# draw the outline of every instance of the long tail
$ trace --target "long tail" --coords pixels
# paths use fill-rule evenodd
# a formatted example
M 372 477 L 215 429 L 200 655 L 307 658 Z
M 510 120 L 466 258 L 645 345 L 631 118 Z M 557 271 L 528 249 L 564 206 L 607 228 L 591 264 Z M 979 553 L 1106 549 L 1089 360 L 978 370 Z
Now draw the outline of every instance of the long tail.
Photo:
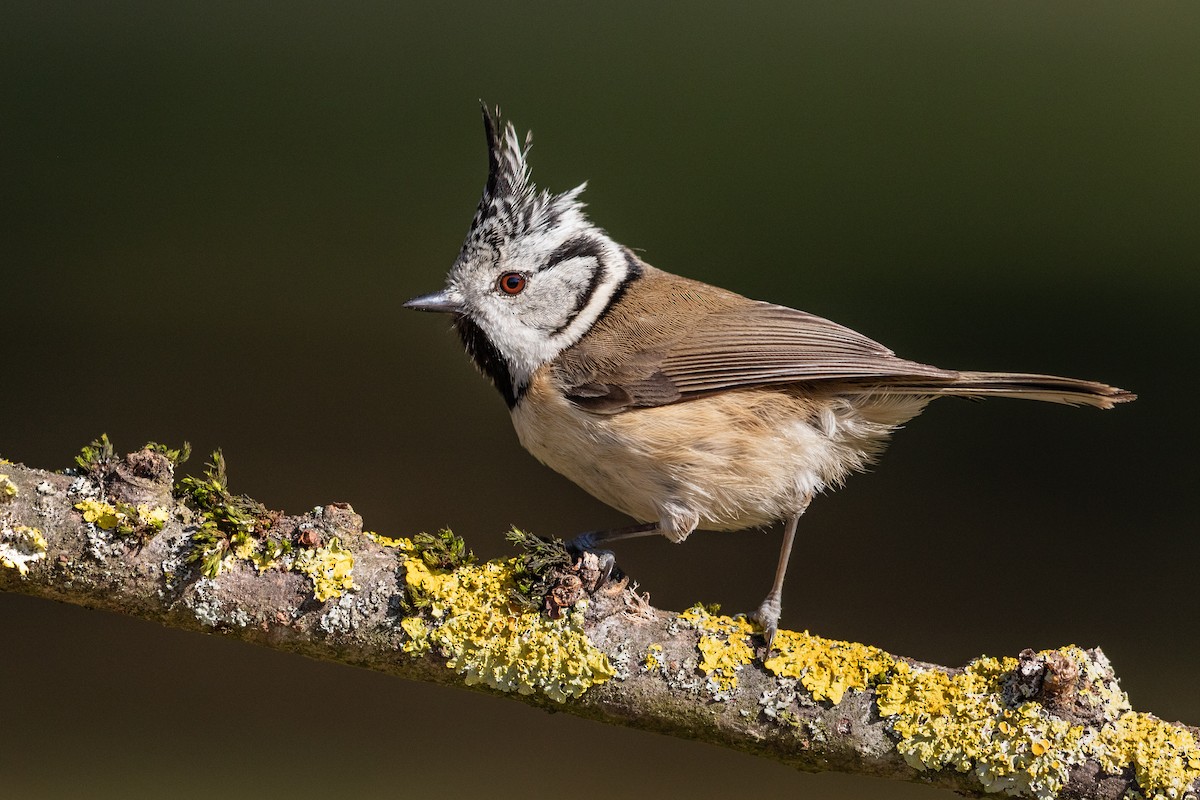
M 876 390 L 891 394 L 945 396 L 961 396 L 970 398 L 1009 397 L 1059 403 L 1076 406 L 1084 405 L 1105 409 L 1136 399 L 1136 395 L 1126 390 L 1093 381 L 1037 374 L 994 372 L 960 372 L 952 379 L 905 380 L 899 377 L 895 383 L 888 381 L 876 386 Z

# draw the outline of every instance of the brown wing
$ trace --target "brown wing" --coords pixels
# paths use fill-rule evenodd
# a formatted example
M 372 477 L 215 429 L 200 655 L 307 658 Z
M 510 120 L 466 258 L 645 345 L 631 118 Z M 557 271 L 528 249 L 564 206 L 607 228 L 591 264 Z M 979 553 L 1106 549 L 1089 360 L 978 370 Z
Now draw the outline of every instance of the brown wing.
M 890 382 L 916 379 L 953 380 L 957 373 L 897 358 L 888 348 L 856 332 L 813 314 L 750 299 L 648 267 L 583 341 L 562 355 L 558 367 L 560 380 L 567 384 L 569 396 L 579 405 L 599 412 L 614 413 L 628 408 L 662 405 L 721 390 L 771 384 L 841 380 Z
M 682 393 L 706 392 L 743 386 L 790 382 L 888 378 L 953 378 L 955 373 L 898 358 L 889 349 L 858 333 L 818 316 L 777 305 L 755 302 L 743 308 L 711 315 L 688 337 L 681 340 L 666 352 L 660 366 L 661 371 L 670 377 Z

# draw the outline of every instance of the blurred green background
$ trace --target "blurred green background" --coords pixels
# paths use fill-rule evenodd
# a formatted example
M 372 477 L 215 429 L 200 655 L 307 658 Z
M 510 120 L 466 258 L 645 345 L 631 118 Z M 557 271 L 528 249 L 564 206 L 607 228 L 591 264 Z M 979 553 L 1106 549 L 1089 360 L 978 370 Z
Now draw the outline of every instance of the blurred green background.
M 483 556 L 503 555 L 508 524 L 561 536 L 625 521 L 521 451 L 500 398 L 473 370 L 443 319 L 400 311 L 404 299 L 439 287 L 472 215 L 487 170 L 476 100 L 481 97 L 536 134 L 532 163 L 538 184 L 560 191 L 586 180 L 593 219 L 657 266 L 830 317 L 883 341 L 904 356 L 949 367 L 1041 371 L 1105 380 L 1139 392 L 1137 404 L 1108 413 L 1024 403 L 939 402 L 900 435 L 878 469 L 814 504 L 802 524 L 782 623 L 941 663 L 1071 643 L 1105 648 L 1138 708 L 1200 724 L 1196 424 L 1200 226 L 1200 12 L 1194 4 L 913 3 L 501 5 L 497 4 L 5 3 L 0 9 L 0 455 L 38 467 L 64 468 L 80 446 L 106 430 L 120 448 L 190 439 L 198 455 L 223 447 L 234 488 L 288 511 L 347 500 L 375 530 L 399 535 L 451 525 Z M 10 594 L 0 597 L 0 771 L 8 797 L 412 796 L 477 791 L 492 797 L 755 796 L 932 798 L 931 789 L 836 775 L 811 776 L 719 749 L 533 711 L 517 703 L 421 685 Z M 698 599 L 745 611 L 760 599 L 771 578 L 779 531 L 695 535 L 681 548 L 656 538 L 622 544 L 619 559 L 659 606 L 678 609 Z

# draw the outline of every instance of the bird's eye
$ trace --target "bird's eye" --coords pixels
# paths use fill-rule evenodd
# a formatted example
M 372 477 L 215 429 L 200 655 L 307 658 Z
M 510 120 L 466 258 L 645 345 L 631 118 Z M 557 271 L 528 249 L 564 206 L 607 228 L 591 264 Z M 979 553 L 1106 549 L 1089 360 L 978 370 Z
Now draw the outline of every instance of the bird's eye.
M 527 280 L 525 276 L 518 272 L 507 272 L 500 276 L 497 284 L 500 291 L 509 295 L 516 295 L 523 291 L 526 286 Z

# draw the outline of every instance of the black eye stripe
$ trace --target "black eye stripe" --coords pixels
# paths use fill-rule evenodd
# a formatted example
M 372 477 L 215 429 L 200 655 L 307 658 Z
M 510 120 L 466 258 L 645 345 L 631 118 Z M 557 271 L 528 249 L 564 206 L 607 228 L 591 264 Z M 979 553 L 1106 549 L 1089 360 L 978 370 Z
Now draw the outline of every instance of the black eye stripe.
M 601 244 L 593 238 L 581 235 L 566 241 L 552 252 L 541 269 L 548 269 L 563 261 L 580 257 L 592 257 L 598 260 L 601 254 Z
M 607 276 L 607 271 L 604 267 L 603 262 L 598 261 L 596 269 L 592 273 L 585 289 L 578 294 L 574 306 L 566 317 L 563 323 L 549 333 L 550 336 L 557 336 L 566 330 L 574 321 L 591 300 L 601 283 Z

